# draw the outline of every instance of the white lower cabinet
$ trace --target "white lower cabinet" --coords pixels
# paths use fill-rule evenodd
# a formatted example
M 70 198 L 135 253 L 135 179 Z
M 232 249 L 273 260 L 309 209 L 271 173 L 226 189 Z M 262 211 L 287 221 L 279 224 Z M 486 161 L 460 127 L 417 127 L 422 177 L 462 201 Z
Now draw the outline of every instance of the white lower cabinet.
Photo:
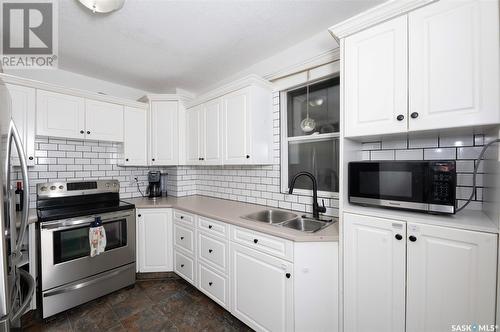
M 293 281 L 292 277 L 293 269 L 293 264 L 289 262 L 237 244 L 231 244 L 231 267 L 232 313 L 241 320 L 258 331 L 293 331 Z
M 139 272 L 164 272 L 173 270 L 173 261 L 172 252 L 173 248 L 172 233 L 172 209 L 154 209 L 136 209 L 137 231 L 137 264 Z
M 453 324 L 468 323 L 474 323 L 491 326 L 495 325 L 495 304 L 497 248 L 497 236 L 493 234 L 426 225 L 420 225 L 408 223 L 408 235 L 410 240 L 407 245 L 407 267 L 408 271 L 407 292 L 407 332 L 431 331 L 450 331 Z
M 138 227 L 138 260 L 139 272 L 173 271 L 256 331 L 338 332 L 338 242 L 323 242 L 295 243 L 289 240 L 244 228 L 179 210 L 161 209 L 137 209 Z M 173 251 L 171 260 L 172 264 L 168 267 L 168 246 Z
M 497 244 L 497 235 L 494 234 L 392 220 L 360 215 L 344 213 L 344 330 L 352 332 L 361 331 L 451 331 L 453 324 L 466 324 L 495 325 L 495 311 Z

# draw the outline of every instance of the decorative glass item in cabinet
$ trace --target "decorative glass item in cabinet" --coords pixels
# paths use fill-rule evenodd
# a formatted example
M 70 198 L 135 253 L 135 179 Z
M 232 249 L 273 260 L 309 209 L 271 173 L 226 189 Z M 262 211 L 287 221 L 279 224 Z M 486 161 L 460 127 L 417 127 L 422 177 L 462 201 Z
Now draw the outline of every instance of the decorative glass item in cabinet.
M 340 96 L 339 81 L 339 77 L 333 78 L 293 90 L 287 92 L 287 127 L 288 137 L 294 137 L 318 134 L 326 134 L 339 132 L 340 105 L 339 100 Z
M 310 140 L 289 142 L 288 149 L 288 184 L 295 174 L 302 171 L 306 171 L 311 173 L 316 177 L 318 184 L 318 190 L 326 192 L 338 192 L 339 182 L 339 164 L 338 160 L 339 156 L 339 139 L 321 139 L 319 140 Z M 295 188 L 300 189 L 311 190 L 311 182 L 308 178 L 302 177 L 297 179 L 295 184 Z

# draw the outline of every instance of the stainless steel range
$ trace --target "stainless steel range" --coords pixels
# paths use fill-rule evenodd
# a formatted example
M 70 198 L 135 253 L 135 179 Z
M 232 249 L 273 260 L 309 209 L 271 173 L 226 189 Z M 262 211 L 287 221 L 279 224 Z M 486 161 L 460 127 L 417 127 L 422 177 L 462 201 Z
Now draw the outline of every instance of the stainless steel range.
M 115 180 L 104 181 L 64 182 L 37 184 L 37 200 L 39 248 L 38 307 L 42 309 L 42 317 L 45 318 L 135 283 L 135 261 L 136 245 L 134 205 L 119 200 L 119 182 Z M 96 217 L 100 217 L 106 233 L 107 243 L 104 252 L 94 257 L 90 257 L 89 228 Z

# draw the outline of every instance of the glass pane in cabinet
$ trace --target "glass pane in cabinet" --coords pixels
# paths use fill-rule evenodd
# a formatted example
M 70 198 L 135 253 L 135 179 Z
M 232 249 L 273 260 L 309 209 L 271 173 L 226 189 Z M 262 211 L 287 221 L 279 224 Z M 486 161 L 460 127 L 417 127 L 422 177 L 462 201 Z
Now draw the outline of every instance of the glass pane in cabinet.
M 318 191 L 338 192 L 339 182 L 338 174 L 339 174 L 338 160 L 339 156 L 339 143 L 338 139 L 331 139 L 329 140 L 290 142 L 289 141 L 288 154 L 288 185 L 295 174 L 302 171 L 306 171 L 312 173 L 315 177 L 318 183 Z M 307 176 L 302 176 L 297 179 L 294 188 L 301 189 L 312 190 L 312 182 Z
M 309 88 L 309 97 L 307 101 L 307 88 L 303 87 L 287 92 L 287 119 L 288 137 L 292 137 L 339 132 L 340 100 L 340 95 L 339 78 L 337 77 L 331 79 L 310 85 Z

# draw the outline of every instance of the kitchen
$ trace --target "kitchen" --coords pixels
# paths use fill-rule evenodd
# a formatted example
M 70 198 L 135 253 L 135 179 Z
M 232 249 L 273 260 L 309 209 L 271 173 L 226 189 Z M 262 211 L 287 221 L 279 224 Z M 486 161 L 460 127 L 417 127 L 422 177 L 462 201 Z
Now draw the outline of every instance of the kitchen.
M 22 7 L 18 1 L 4 0 L 1 8 L 13 21 L 19 11 L 45 13 L 48 7 L 54 19 L 49 31 L 58 32 L 50 44 L 59 68 L 19 68 L 20 62 L 5 62 L 6 56 L 23 58 L 8 47 L 23 45 L 18 36 L 4 46 L 1 101 L 2 165 L 3 276 L 1 286 L 2 330 L 125 330 L 394 331 L 494 330 L 499 317 L 498 240 L 500 214 L 499 138 L 500 134 L 499 5 L 497 0 L 440 0 L 247 2 L 69 1 L 43 1 L 51 6 Z M 43 43 L 48 35 L 29 30 Z M 223 55 L 216 51 L 223 47 L 235 48 Z M 145 16 L 151 24 L 143 27 Z

